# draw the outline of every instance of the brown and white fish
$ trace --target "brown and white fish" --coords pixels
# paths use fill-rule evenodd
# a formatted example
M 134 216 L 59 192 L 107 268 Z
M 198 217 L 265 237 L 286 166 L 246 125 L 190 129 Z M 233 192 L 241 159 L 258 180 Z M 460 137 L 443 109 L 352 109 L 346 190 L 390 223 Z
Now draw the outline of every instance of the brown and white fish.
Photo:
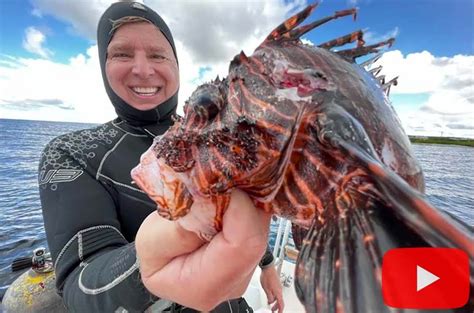
M 307 312 L 404 312 L 385 306 L 381 292 L 381 258 L 388 249 L 404 247 L 453 247 L 465 251 L 471 258 L 470 268 L 473 273 L 473 230 L 430 205 L 423 196 L 424 180 L 421 167 L 415 158 L 408 139 L 387 97 L 390 87 L 397 79 L 386 82 L 384 77 L 375 77 L 378 71 L 366 72 L 365 67 L 370 61 L 360 65 L 355 62 L 358 57 L 377 52 L 380 47 L 393 44 L 393 39 L 366 46 L 360 30 L 315 47 L 302 44 L 299 38 L 308 31 L 333 19 L 356 14 L 355 10 L 345 10 L 303 26 L 298 26 L 316 8 L 315 3 L 278 26 L 250 56 L 240 53 L 231 61 L 228 76 L 198 87 L 186 103 L 183 117 L 178 117 L 175 123 L 142 157 L 141 163 L 132 171 L 133 180 L 157 203 L 160 214 L 170 219 L 179 219 L 188 214 L 193 201 L 207 201 L 214 209 L 198 214 L 198 222 L 187 226 L 208 239 L 222 229 L 222 217 L 227 207 L 232 188 L 240 188 L 250 196 L 258 208 L 289 219 L 307 234 L 300 242 L 300 251 L 296 267 L 295 289 Z M 330 49 L 356 41 L 357 47 L 334 52 Z M 458 312 L 473 311 L 473 296 L 471 302 Z M 302 233 L 295 228 L 295 237 Z

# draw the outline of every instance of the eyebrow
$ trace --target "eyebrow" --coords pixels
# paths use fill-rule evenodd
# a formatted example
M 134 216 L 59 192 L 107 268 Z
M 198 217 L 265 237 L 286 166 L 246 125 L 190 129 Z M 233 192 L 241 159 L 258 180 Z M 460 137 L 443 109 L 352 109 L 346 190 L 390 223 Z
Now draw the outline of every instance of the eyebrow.
M 121 44 L 114 43 L 116 44 L 112 44 L 107 47 L 107 51 L 115 51 L 130 50 L 131 48 L 131 46 L 129 44 L 125 43 L 119 43 Z
M 107 51 L 124 51 L 131 50 L 134 48 L 128 43 L 114 43 L 116 44 L 112 44 L 107 47 Z M 167 52 L 165 48 L 156 46 L 152 46 L 150 47 L 146 47 L 147 52 L 160 53 L 165 53 Z

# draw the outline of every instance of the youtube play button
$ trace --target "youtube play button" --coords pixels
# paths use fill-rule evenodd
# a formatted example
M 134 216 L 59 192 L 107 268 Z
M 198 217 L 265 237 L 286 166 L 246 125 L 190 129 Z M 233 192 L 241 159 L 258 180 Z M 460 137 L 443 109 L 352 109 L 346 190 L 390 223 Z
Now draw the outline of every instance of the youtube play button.
M 435 275 L 421 267 L 417 265 L 417 291 L 419 291 L 424 288 L 439 280 L 439 277 Z
M 386 305 L 397 308 L 426 309 L 444 309 L 463 307 L 468 302 L 470 284 L 469 279 L 469 259 L 467 254 L 460 249 L 444 248 L 402 248 L 389 250 L 383 257 L 382 272 L 382 288 L 383 298 Z

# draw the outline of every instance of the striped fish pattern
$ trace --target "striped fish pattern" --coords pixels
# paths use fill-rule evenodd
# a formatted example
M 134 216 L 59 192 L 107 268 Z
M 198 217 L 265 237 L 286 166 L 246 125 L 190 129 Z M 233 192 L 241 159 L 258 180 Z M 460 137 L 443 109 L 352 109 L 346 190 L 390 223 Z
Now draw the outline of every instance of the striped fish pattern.
M 381 264 L 383 254 L 390 249 L 400 247 L 436 246 L 461 248 L 473 258 L 472 229 L 434 208 L 423 198 L 424 180 L 421 167 L 415 158 L 408 139 L 388 99 L 390 87 L 397 83 L 397 77 L 386 82 L 384 77 L 379 77 L 380 68 L 366 70 L 379 58 L 380 54 L 357 65 L 357 59 L 394 44 L 392 39 L 366 46 L 361 30 L 316 46 L 305 45 L 299 40 L 305 33 L 330 21 L 347 16 L 356 17 L 356 9 L 337 11 L 331 16 L 299 26 L 317 7 L 317 3 L 309 6 L 274 29 L 250 57 L 240 52 L 231 62 L 228 76 L 199 86 L 186 103 L 183 117 L 177 116 L 174 124 L 142 157 L 141 163 L 132 172 L 133 179 L 157 204 L 161 215 L 173 220 L 188 215 L 192 202 L 202 199 L 214 204 L 215 210 L 209 220 L 194 230 L 207 240 L 222 229 L 222 217 L 227 207 L 232 188 L 240 188 L 249 194 L 258 208 L 289 219 L 293 222 L 296 242 L 300 250 L 296 271 L 295 286 L 299 297 L 308 312 L 403 312 L 384 306 L 381 294 Z M 336 51 L 332 48 L 354 43 L 357 47 Z

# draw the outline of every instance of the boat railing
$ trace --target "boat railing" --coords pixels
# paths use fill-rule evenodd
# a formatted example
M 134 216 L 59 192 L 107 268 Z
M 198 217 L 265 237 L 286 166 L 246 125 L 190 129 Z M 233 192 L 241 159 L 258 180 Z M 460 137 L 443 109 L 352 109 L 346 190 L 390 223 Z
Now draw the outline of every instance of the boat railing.
M 295 263 L 297 256 L 297 251 L 293 248 L 289 246 L 291 226 L 291 221 L 287 219 L 283 218 L 279 218 L 278 223 L 278 229 L 276 233 L 276 237 L 275 242 L 273 249 L 273 255 L 275 259 L 275 264 L 277 271 L 280 276 L 281 281 L 284 286 L 288 287 L 293 284 L 293 273 L 288 273 L 282 272 L 282 267 L 285 259 Z

